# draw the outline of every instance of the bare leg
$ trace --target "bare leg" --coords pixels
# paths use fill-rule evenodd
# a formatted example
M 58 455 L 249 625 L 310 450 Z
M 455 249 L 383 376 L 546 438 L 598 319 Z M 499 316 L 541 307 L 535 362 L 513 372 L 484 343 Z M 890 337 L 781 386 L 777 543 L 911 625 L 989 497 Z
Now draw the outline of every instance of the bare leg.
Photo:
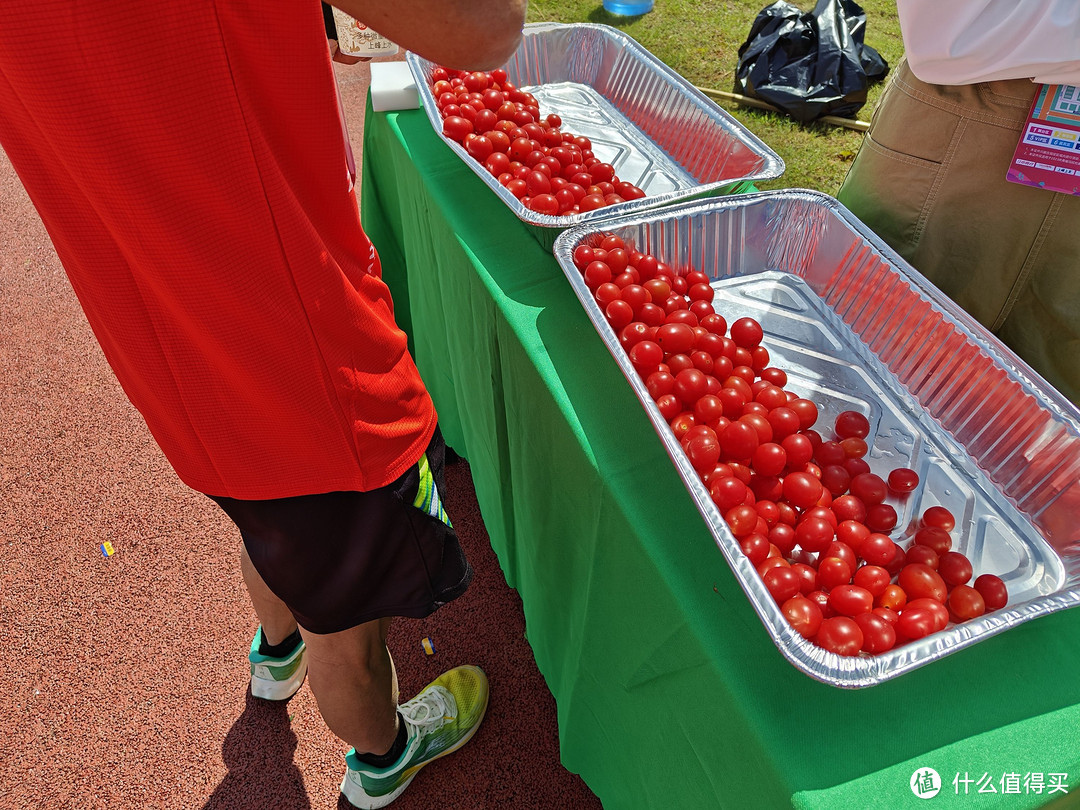
M 297 627 L 295 619 L 287 607 L 269 588 L 258 573 L 250 559 L 245 547 L 241 545 L 242 552 L 241 563 L 242 575 L 256 614 L 262 626 L 265 639 L 268 644 L 275 645 L 285 640 Z
M 301 627 L 308 653 L 308 679 L 323 718 L 330 730 L 361 753 L 383 754 L 392 747 L 397 731 L 398 686 L 395 668 L 385 643 L 391 619 L 385 618 L 359 625 L 341 632 L 323 635 L 310 633 Z
M 300 627 L 307 649 L 308 667 L 307 678 L 324 720 L 331 731 L 359 752 L 381 754 L 392 748 L 397 731 L 398 682 L 394 665 L 385 642 L 392 619 L 386 617 L 333 634 L 313 634 Z M 298 627 L 295 619 L 284 603 L 272 592 L 255 569 L 244 548 L 241 563 L 242 572 L 254 608 L 269 644 L 279 644 Z

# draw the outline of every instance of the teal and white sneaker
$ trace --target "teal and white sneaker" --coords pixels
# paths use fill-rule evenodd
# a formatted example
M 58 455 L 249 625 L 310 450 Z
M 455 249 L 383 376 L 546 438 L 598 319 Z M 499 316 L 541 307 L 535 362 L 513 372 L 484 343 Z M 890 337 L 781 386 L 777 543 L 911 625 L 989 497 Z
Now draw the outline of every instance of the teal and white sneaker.
M 360 761 L 352 750 L 346 755 L 347 771 L 340 790 L 354 807 L 369 810 L 385 807 L 403 792 L 423 766 L 462 747 L 474 735 L 485 715 L 489 697 L 489 685 L 485 674 L 476 666 L 462 666 L 450 670 L 440 676 L 411 700 L 400 705 L 398 709 L 407 726 L 407 742 L 405 751 L 397 763 L 387 768 L 376 768 Z
M 304 641 L 300 642 L 291 654 L 282 658 L 260 655 L 259 649 L 262 638 L 262 629 L 261 624 L 254 635 L 249 654 L 251 677 L 251 692 L 253 697 L 274 701 L 287 700 L 297 692 L 305 679 L 307 668 Z

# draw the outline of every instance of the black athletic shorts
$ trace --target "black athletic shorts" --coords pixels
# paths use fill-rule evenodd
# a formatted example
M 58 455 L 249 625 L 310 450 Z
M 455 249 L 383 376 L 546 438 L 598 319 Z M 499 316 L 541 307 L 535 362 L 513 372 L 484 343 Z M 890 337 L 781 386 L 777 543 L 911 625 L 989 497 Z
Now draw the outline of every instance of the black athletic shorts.
M 339 492 L 266 500 L 242 500 L 212 497 L 238 526 L 252 563 L 272 591 L 283 600 L 304 629 L 317 634 L 336 632 L 376 619 L 395 616 L 423 618 L 465 591 L 473 574 L 442 506 L 444 443 L 437 428 L 422 460 L 392 484 L 367 492 Z

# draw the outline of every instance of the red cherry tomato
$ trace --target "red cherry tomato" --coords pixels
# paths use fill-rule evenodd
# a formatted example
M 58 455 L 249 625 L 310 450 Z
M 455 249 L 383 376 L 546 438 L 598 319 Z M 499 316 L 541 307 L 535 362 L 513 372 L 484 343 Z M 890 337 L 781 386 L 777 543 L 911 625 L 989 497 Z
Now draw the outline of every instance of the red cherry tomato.
M 862 613 L 869 613 L 873 608 L 873 596 L 866 589 L 853 585 L 840 585 L 829 591 L 829 605 L 835 610 L 837 614 L 854 617 Z
M 896 623 L 895 628 L 898 637 L 913 640 L 920 639 L 934 632 L 936 622 L 935 615 L 930 611 L 924 608 L 913 608 L 905 607 L 900 613 L 899 618 Z
M 933 632 L 938 632 L 946 627 L 950 619 L 948 610 L 944 603 L 935 599 L 923 597 L 924 598 L 911 599 L 904 609 L 924 609 L 930 612 L 934 616 Z
M 768 538 L 761 534 L 755 532 L 747 535 L 739 539 L 740 548 L 750 561 L 750 562 L 756 566 L 763 562 L 768 556 L 770 544 Z
M 888 570 L 890 564 L 893 560 L 898 547 L 888 536 L 880 533 L 870 533 L 863 541 L 859 548 L 859 553 L 867 563 L 884 567 Z
M 774 442 L 766 442 L 758 445 L 751 458 L 751 465 L 758 474 L 769 476 L 778 476 L 785 468 L 787 464 L 787 453 L 781 445 Z
M 896 642 L 896 633 L 890 621 L 872 612 L 858 614 L 854 618 L 863 634 L 862 650 L 872 654 L 877 654 L 888 651 L 894 647 Z
M 731 337 L 739 347 L 750 349 L 759 344 L 763 338 L 763 332 L 761 326 L 755 319 L 748 317 L 743 317 L 732 323 L 729 329 Z
M 938 573 L 928 566 L 920 563 L 907 563 L 898 575 L 898 583 L 904 590 L 910 600 L 921 598 L 932 598 L 943 604 L 947 597 L 948 589 L 944 581 Z
M 971 580 L 973 573 L 972 563 L 964 554 L 954 551 L 948 551 L 941 555 L 937 569 L 938 573 L 949 587 L 965 585 Z
M 784 477 L 783 488 L 784 498 L 797 508 L 804 509 L 811 507 L 821 498 L 823 488 L 820 481 L 810 473 L 800 472 L 792 472 Z
M 906 563 L 917 563 L 925 565 L 937 571 L 940 561 L 940 556 L 931 548 L 924 545 L 912 544 L 907 551 Z
M 891 531 L 897 524 L 898 520 L 898 516 L 894 507 L 889 504 L 883 503 L 878 503 L 867 508 L 865 522 L 868 527 L 873 531 L 884 533 Z
M 893 584 L 889 584 L 885 589 L 881 596 L 876 599 L 876 605 L 879 607 L 897 611 L 903 608 L 907 602 L 907 598 L 906 594 L 900 586 Z
M 922 526 L 941 528 L 947 532 L 951 532 L 955 527 L 955 518 L 949 510 L 940 506 L 933 506 L 926 509 L 922 516 Z
M 947 603 L 950 616 L 954 621 L 961 622 L 983 615 L 986 611 L 986 604 L 982 595 L 975 588 L 961 584 L 955 586 L 950 592 Z
M 895 468 L 889 474 L 887 480 L 887 484 L 890 491 L 895 494 L 900 495 L 908 494 L 917 488 L 920 480 L 917 472 L 908 468 Z
M 1006 585 L 1000 577 L 992 574 L 983 574 L 975 579 L 973 586 L 984 599 L 986 611 L 998 610 L 1006 606 L 1008 602 L 1008 594 Z
M 820 647 L 843 656 L 856 656 L 861 649 L 864 641 L 862 630 L 854 620 L 845 616 L 835 616 L 823 620 L 814 640 Z
M 939 557 L 951 549 L 952 541 L 951 537 L 947 530 L 936 526 L 927 526 L 918 530 L 915 534 L 913 540 L 915 544 L 927 546 L 935 551 Z
M 811 639 L 818 633 L 823 620 L 823 615 L 820 607 L 814 602 L 802 595 L 796 595 L 784 602 L 781 607 L 781 611 L 788 622 L 803 638 Z
M 800 398 L 788 402 L 787 407 L 796 412 L 799 417 L 802 430 L 809 430 L 817 420 L 818 416 L 818 409 L 815 403 L 809 400 Z
M 850 565 L 844 560 L 838 557 L 825 557 L 818 562 L 818 575 L 817 580 L 821 587 L 832 590 L 840 586 L 848 585 L 851 581 L 852 573 Z
M 866 589 L 876 600 L 883 596 L 891 581 L 891 577 L 885 568 L 880 566 L 870 565 L 864 565 L 855 571 L 853 578 L 853 584 Z
M 852 478 L 849 488 L 850 493 L 861 500 L 868 507 L 882 503 L 887 495 L 887 485 L 881 477 L 873 473 L 863 473 Z
M 835 420 L 835 434 L 842 439 L 852 437 L 864 439 L 869 435 L 870 423 L 866 416 L 856 411 L 849 410 L 840 413 Z
M 766 571 L 762 577 L 766 587 L 777 603 L 781 604 L 800 593 L 801 579 L 789 566 L 777 566 Z

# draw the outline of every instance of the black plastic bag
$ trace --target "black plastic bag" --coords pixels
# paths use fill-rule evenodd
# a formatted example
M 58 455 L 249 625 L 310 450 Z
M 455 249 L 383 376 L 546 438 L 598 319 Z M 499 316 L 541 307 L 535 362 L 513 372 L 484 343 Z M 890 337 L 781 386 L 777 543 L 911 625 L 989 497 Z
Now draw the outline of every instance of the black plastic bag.
M 812 11 L 805 13 L 795 6 L 781 0 L 764 8 L 756 18 L 746 42 L 740 47 L 735 82 L 735 92 L 767 102 L 801 122 L 809 122 L 826 115 L 852 117 L 865 105 L 869 83 L 883 79 L 890 68 L 877 51 L 863 43 L 867 16 L 862 8 L 851 0 L 820 0 Z

